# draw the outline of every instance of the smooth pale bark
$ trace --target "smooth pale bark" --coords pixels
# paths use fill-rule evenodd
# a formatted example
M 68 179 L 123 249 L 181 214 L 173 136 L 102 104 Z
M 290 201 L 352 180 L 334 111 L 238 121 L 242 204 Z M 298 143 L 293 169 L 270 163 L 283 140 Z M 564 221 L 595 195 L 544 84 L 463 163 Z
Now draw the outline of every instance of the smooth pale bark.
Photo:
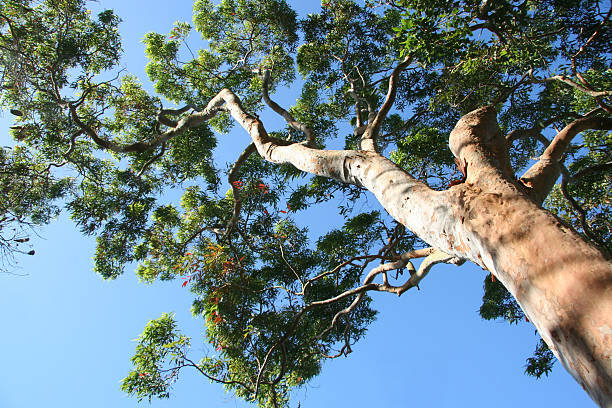
M 607 118 L 596 116 L 589 116 L 577 119 L 562 129 L 544 151 L 540 158 L 521 178 L 523 184 L 531 188 L 531 195 L 538 203 L 542 203 L 557 180 L 561 171 L 560 161 L 565 153 L 572 139 L 579 133 L 585 130 L 590 129 L 607 130 L 612 129 L 612 118 Z
M 453 209 L 451 217 L 461 222 L 453 232 L 456 250 L 464 251 L 467 257 L 492 272 L 513 295 L 551 349 L 571 374 L 600 406 L 612 407 L 612 266 L 597 249 L 585 242 L 578 234 L 562 225 L 556 218 L 540 208 L 519 191 L 510 189 L 503 185 L 493 191 L 466 184 L 454 188 L 449 201 Z
M 226 90 L 220 94 L 226 103 L 226 108 L 250 135 L 259 153 L 264 159 L 277 163 L 289 163 L 306 172 L 365 187 L 373 193 L 389 214 L 433 247 L 457 257 L 470 260 L 493 273 L 514 296 L 543 338 L 568 371 L 600 406 L 612 408 L 612 265 L 601 252 L 540 207 L 533 198 L 534 191 L 514 178 L 509 162 L 506 141 L 500 132 L 493 108 L 481 108 L 464 116 L 450 135 L 450 147 L 457 159 L 467 169 L 465 182 L 441 192 L 432 190 L 387 159 L 372 151 L 324 151 L 310 148 L 298 143 L 289 144 L 269 137 L 262 123 L 243 110 L 237 97 Z
M 454 232 L 455 240 L 461 241 L 460 247 L 454 247 L 464 251 L 469 258 L 492 272 L 514 296 L 551 349 L 570 373 L 600 406 L 612 407 L 612 265 L 601 252 L 536 204 L 552 185 L 546 182 L 543 190 L 530 190 L 503 172 L 506 148 L 495 119 L 495 112 L 489 108 L 483 108 L 466 115 L 451 134 L 450 144 L 454 154 L 469 165 L 466 183 L 447 190 L 453 219 L 461 221 Z

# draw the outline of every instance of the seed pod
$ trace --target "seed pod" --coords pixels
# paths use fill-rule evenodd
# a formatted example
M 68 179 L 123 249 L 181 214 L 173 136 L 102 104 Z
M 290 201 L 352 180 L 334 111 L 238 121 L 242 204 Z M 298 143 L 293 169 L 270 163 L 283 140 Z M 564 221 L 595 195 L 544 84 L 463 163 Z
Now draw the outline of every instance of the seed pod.
M 16 116 L 23 116 L 23 112 L 21 110 L 15 109 L 10 109 L 10 113 Z

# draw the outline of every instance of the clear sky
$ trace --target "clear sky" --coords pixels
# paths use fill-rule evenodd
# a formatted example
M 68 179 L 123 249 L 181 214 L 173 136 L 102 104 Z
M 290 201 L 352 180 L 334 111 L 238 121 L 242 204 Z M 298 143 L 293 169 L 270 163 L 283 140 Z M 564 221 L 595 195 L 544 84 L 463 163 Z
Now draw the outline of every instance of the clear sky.
M 0 274 L 0 408 L 135 407 L 149 405 L 127 397 L 119 389 L 120 381 L 130 369 L 136 338 L 148 321 L 166 312 L 174 312 L 181 330 L 192 337 L 193 358 L 212 352 L 203 338 L 203 321 L 190 315 L 191 295 L 178 281 L 141 285 L 130 269 L 115 281 L 104 281 L 92 272 L 93 239 L 81 235 L 66 215 L 38 232 L 40 236 L 34 239 L 35 256 L 19 258 L 18 268 L 12 271 L 24 276 Z M 507 323 L 482 321 L 478 315 L 485 272 L 471 264 L 460 267 L 438 265 L 422 283 L 420 291 L 409 291 L 400 298 L 387 294 L 374 294 L 375 304 L 380 312 L 377 320 L 349 357 L 326 362 L 322 375 L 295 393 L 292 408 L 300 401 L 303 408 L 334 407 L 549 407 L 591 407 L 595 405 L 558 363 L 549 377 L 539 380 L 523 375 L 525 359 L 531 355 L 536 345 L 535 329 L 529 322 L 510 327 Z M 140 40 L 147 31 L 168 32 L 176 20 L 190 21 L 192 0 L 101 0 L 91 8 L 112 8 L 123 19 L 124 67 L 145 81 L 144 67 L 146 61 Z M 154 400 L 151 407 L 250 407 L 194 372 L 184 372 L 170 400 Z M 221 139 L 217 154 L 219 164 L 228 161 L 248 144 L 247 136 L 238 130 L 227 139 Z M 321 232 L 329 225 L 330 213 L 322 209 L 308 217 L 310 230 Z M 10 114 L 5 111 L 0 116 L 0 145 L 9 145 Z M 314 0 L 290 1 L 300 13 L 317 11 L 319 3 Z M 291 93 L 285 91 L 283 95 L 290 104 Z

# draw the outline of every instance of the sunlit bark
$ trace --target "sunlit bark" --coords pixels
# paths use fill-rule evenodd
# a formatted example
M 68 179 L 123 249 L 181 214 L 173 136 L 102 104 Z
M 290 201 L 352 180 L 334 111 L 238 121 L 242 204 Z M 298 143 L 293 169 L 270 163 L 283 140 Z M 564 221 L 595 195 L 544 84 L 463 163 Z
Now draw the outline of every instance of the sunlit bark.
M 450 137 L 451 150 L 466 169 L 466 181 L 443 192 L 434 191 L 376 152 L 356 151 L 322 151 L 297 144 L 283 145 L 268 136 L 262 123 L 244 112 L 235 97 L 226 98 L 227 106 L 232 115 L 249 133 L 260 155 L 271 162 L 292 164 L 303 171 L 364 187 L 373 193 L 389 214 L 433 247 L 446 253 L 472 261 L 493 273 L 513 295 L 562 364 L 600 406 L 612 406 L 612 265 L 601 252 L 538 205 L 530 195 L 530 190 L 512 175 L 505 139 L 499 130 L 493 108 L 483 108 L 472 112 L 461 119 Z

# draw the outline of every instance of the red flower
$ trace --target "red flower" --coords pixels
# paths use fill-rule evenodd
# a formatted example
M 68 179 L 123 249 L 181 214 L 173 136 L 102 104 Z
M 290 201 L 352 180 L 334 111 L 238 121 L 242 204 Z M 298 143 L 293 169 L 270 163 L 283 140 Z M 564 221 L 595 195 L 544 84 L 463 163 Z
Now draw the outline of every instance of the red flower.
M 237 189 L 241 189 L 243 185 L 243 182 L 239 181 L 236 181 L 232 182 L 232 185 Z
M 269 212 L 265 209 L 262 211 L 267 215 L 269 215 Z
M 262 183 L 258 183 L 256 187 L 262 192 L 265 194 L 269 193 L 268 192 L 268 186 Z
M 280 214 L 281 213 L 287 214 L 287 211 L 283 210 L 280 210 Z
M 188 283 L 188 281 L 186 280 L 182 283 L 182 287 L 185 287 Z

